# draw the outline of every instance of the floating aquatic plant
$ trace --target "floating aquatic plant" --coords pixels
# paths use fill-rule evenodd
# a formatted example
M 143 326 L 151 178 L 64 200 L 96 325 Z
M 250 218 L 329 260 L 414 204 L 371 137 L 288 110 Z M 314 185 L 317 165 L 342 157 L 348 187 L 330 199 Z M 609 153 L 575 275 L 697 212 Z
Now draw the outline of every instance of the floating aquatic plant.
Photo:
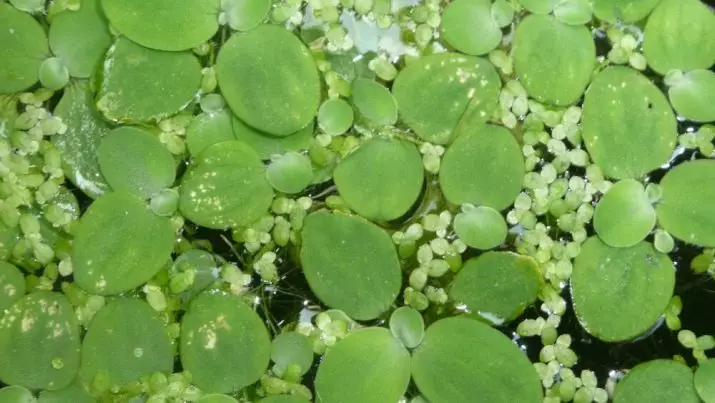
M 689 298 L 690 290 L 710 291 L 715 275 L 715 19 L 714 7 L 699 0 L 154 0 L 13 0 L 0 2 L 0 402 L 398 403 L 715 402 L 715 324 L 708 315 L 692 316 L 693 306 L 711 304 Z M 665 338 L 676 347 L 624 360 L 623 346 L 660 345 Z M 611 349 L 598 367 L 589 356 L 589 344 Z

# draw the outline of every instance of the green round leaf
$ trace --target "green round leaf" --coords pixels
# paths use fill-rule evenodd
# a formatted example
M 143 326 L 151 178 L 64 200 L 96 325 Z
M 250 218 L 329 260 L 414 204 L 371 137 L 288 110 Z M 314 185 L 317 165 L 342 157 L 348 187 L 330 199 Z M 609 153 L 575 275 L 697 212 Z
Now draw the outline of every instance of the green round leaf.
M 510 132 L 501 126 L 478 124 L 464 124 L 458 129 L 455 141 L 446 151 L 439 174 L 439 182 L 445 197 L 449 202 L 459 205 L 463 204 L 484 205 L 500 211 L 512 204 L 521 189 L 525 171 L 523 158 L 519 144 Z
M 516 30 L 513 52 L 515 71 L 530 95 L 540 101 L 560 106 L 570 105 L 580 98 L 589 82 L 596 62 L 596 48 L 590 32 L 586 27 L 567 25 L 550 16 L 531 15 L 521 21 Z
M 97 97 L 97 107 L 108 120 L 116 122 L 143 122 L 159 120 L 179 112 L 192 100 L 199 89 L 201 78 L 201 66 L 197 58 L 189 52 L 167 52 L 145 48 L 125 38 L 120 37 L 109 50 L 103 66 L 102 78 Z
M 698 368 L 695 373 L 694 378 L 694 385 L 698 394 L 704 403 L 715 403 L 715 359 L 710 359 L 705 361 L 701 361 Z
M 110 45 L 112 40 L 108 27 L 108 23 L 101 9 L 100 0 L 83 0 L 79 11 L 64 11 L 55 16 L 52 20 L 49 31 L 49 46 L 53 53 L 60 58 L 69 71 L 70 76 L 81 78 L 88 78 L 93 74 Z
M 266 17 L 270 10 L 272 4 L 270 0 L 231 0 L 223 2 L 223 10 L 226 14 L 228 24 L 232 29 L 240 31 L 247 31 L 254 28 L 259 25 L 262 20 Z
M 104 12 L 111 23 L 118 31 L 133 41 L 150 48 L 169 51 L 177 51 L 193 48 L 210 39 L 218 29 L 218 18 L 219 0 L 154 0 L 150 1 L 138 0 L 102 0 L 102 5 Z
M 253 149 L 244 143 L 236 141 L 227 141 L 210 146 L 201 153 L 183 179 L 180 191 L 179 209 L 186 218 L 202 226 L 217 229 L 249 225 L 261 218 L 268 210 L 273 198 L 273 191 L 265 176 L 265 170 L 260 159 Z
M 625 247 L 632 246 L 644 240 L 653 228 L 656 221 L 656 213 L 647 196 L 643 185 L 638 181 L 631 179 L 625 179 L 612 186 L 601 199 L 595 209 L 593 220 L 595 231 L 603 242 L 614 247 Z
M 554 11 L 554 15 L 556 19 L 566 24 L 573 25 L 581 25 L 590 22 L 592 17 L 592 4 L 591 0 L 564 0 L 555 7 Z
M 661 0 L 594 0 L 594 14 L 598 19 L 612 23 L 620 22 L 631 23 L 638 22 L 646 17 L 655 7 Z
M 8 403 L 35 403 L 38 401 L 29 390 L 23 387 L 19 386 L 7 386 L 0 389 L 0 401 Z
M 95 315 L 83 340 L 81 365 L 79 376 L 89 385 L 97 374 L 107 375 L 112 382 L 118 385 L 123 385 L 156 372 L 172 373 L 174 360 L 172 345 L 164 327 L 163 321 L 150 305 L 142 300 L 130 299 L 118 299 L 110 302 Z
M 197 403 L 238 403 L 238 401 L 232 397 L 227 395 L 219 394 L 209 394 L 203 396 L 197 400 Z
M 9 308 L 18 300 L 22 298 L 25 294 L 25 280 L 22 272 L 16 267 L 8 262 L 0 261 L 0 313 Z
M 273 188 L 281 192 L 289 194 L 296 194 L 301 192 L 311 183 L 313 176 L 312 164 L 310 158 L 305 155 L 294 152 L 289 152 L 274 158 L 266 169 L 266 178 Z
M 73 383 L 66 387 L 55 391 L 43 390 L 39 395 L 39 402 L 42 403 L 96 403 L 96 399 L 88 392 L 79 379 L 75 379 Z
M 400 291 L 401 283 L 401 271 L 396 250 L 390 236 L 382 229 L 360 218 L 325 212 L 315 212 L 306 217 L 302 235 L 302 244 L 300 255 L 304 274 L 312 291 L 329 307 L 340 309 L 356 320 L 372 320 L 389 309 Z
M 59 58 L 53 57 L 45 60 L 43 62 L 40 66 L 39 73 L 39 79 L 42 86 L 48 89 L 55 91 L 62 89 L 69 83 L 69 72 L 65 66 Z
M 11 228 L 4 224 L 5 223 L 0 222 L 0 260 L 9 260 L 12 256 L 13 251 L 16 245 L 20 238 L 20 227 L 13 227 Z
M 47 57 L 49 52 L 46 35 L 40 24 L 29 14 L 19 11 L 9 4 L 0 2 L 0 41 L 1 45 L 0 50 L 0 94 L 17 92 L 27 89 L 37 82 L 40 65 Z
M 330 349 L 319 366 L 315 382 L 316 394 L 321 402 L 363 403 L 381 403 L 398 401 L 406 391 L 410 378 L 410 354 L 385 328 L 365 328 L 350 334 Z
M 642 242 L 628 248 L 616 248 L 606 245 L 597 237 L 591 237 L 583 245 L 580 253 L 575 260 L 571 284 L 571 291 L 575 312 L 581 324 L 586 331 L 604 341 L 615 342 L 630 340 L 644 333 L 656 323 L 665 310 L 673 294 L 675 275 L 674 265 L 667 255 L 657 252 L 650 243 Z
M 696 160 L 681 164 L 670 170 L 662 180 L 660 184 L 663 194 L 661 201 L 656 206 L 659 225 L 673 236 L 686 242 L 705 247 L 715 247 L 715 205 L 713 201 L 715 197 L 715 160 Z
M 150 201 L 150 207 L 152 211 L 155 214 L 159 216 L 168 217 L 172 216 L 178 208 L 179 192 L 175 189 L 163 189 L 153 195 Z
M 421 313 L 413 308 L 407 306 L 403 306 L 394 311 L 390 317 L 389 321 L 389 325 L 392 335 L 406 347 L 412 349 L 418 347 L 421 343 L 424 337 L 425 325 Z
M 700 401 L 693 385 L 693 371 L 684 364 L 671 360 L 652 360 L 638 365 L 629 371 L 625 377 L 616 385 L 613 403 L 648 403 L 657 402 L 680 403 L 696 403 Z
M 548 14 L 553 11 L 556 6 L 562 2 L 562 0 L 518 0 L 518 3 L 531 12 L 537 14 Z
M 496 22 L 499 27 L 505 27 L 509 26 L 512 22 L 514 18 L 515 12 L 515 4 L 510 2 L 507 0 L 495 0 L 491 7 L 491 15 L 492 19 Z
M 715 73 L 708 70 L 694 70 L 684 74 L 684 77 L 669 88 L 668 93 L 671 104 L 678 114 L 690 120 L 697 122 L 706 122 L 715 121 Z
M 446 42 L 460 52 L 473 55 L 483 55 L 494 49 L 500 44 L 502 37 L 501 29 L 497 23 L 492 17 L 492 0 L 455 0 L 445 8 L 442 18 L 442 34 Z
M 53 144 L 61 153 L 64 173 L 75 186 L 92 198 L 97 198 L 109 190 L 109 186 L 101 173 L 97 157 L 97 150 L 102 139 L 111 129 L 94 108 L 91 91 L 86 80 L 76 80 L 64 89 L 64 93 L 54 112 L 67 126 L 67 130 L 63 133 L 57 133 L 51 137 Z
M 354 113 L 352 107 L 345 101 L 339 98 L 336 98 L 327 100 L 321 104 L 318 114 L 318 124 L 321 130 L 326 133 L 332 135 L 339 135 L 345 133 L 353 125 Z
M 479 321 L 463 317 L 453 317 L 436 321 L 427 329 L 423 343 L 412 355 L 412 376 L 420 392 L 432 403 L 445 403 L 468 402 L 479 396 L 480 401 L 495 403 L 538 403 L 542 401 L 542 391 L 540 379 L 526 355 L 510 340 L 498 331 Z
M 211 145 L 226 141 L 235 140 L 233 130 L 232 117 L 230 112 L 224 109 L 214 113 L 202 113 L 193 118 L 186 130 L 186 143 L 190 153 L 193 157 L 197 157 L 202 152 Z
M 283 154 L 288 151 L 300 151 L 308 149 L 313 137 L 315 129 L 314 123 L 310 124 L 294 133 L 284 137 L 273 136 L 262 132 L 247 125 L 234 116 L 233 123 L 233 129 L 235 138 L 251 146 L 257 152 L 261 159 L 268 160 L 271 156 Z
M 369 220 L 387 221 L 398 218 L 407 212 L 419 196 L 423 186 L 424 174 L 421 156 L 415 145 L 407 141 L 396 139 L 386 139 L 377 137 L 366 141 L 354 152 L 339 162 L 334 172 L 334 180 L 338 190 L 348 207 Z
M 677 132 L 676 119 L 663 93 L 643 75 L 627 67 L 610 67 L 596 75 L 586 94 L 583 106 L 582 135 L 587 149 L 592 160 L 601 167 L 606 176 L 616 179 L 634 178 L 639 179 L 668 161 L 675 146 Z
M 52 390 L 61 389 L 69 385 L 76 376 L 80 361 L 80 339 L 79 330 L 72 307 L 66 297 L 59 293 L 40 291 L 25 295 L 0 317 L 0 354 L 3 358 L 0 362 L 0 381 L 6 384 L 22 386 L 31 389 L 47 389 Z
M 174 243 L 174 231 L 168 219 L 154 215 L 148 208 L 145 202 L 133 195 L 118 192 L 106 195 L 94 202 L 80 220 L 76 230 L 72 254 L 73 272 L 76 283 L 89 293 L 101 295 L 111 295 L 128 291 L 144 283 L 153 277 L 169 259 Z
M 216 64 L 217 79 L 223 94 L 228 104 L 236 115 L 251 126 L 272 135 L 285 136 L 293 133 L 309 124 L 316 115 L 320 104 L 320 79 L 314 59 L 308 49 L 294 34 L 282 27 L 271 25 L 262 25 L 244 34 L 234 36 L 224 44 L 219 53 Z
M 400 119 L 422 139 L 437 144 L 446 144 L 453 138 L 452 131 L 464 115 L 471 114 L 483 122 L 487 121 L 496 109 L 501 83 L 498 73 L 490 62 L 481 58 L 453 53 L 441 53 L 420 58 L 407 65 L 398 75 L 393 85 L 392 90 L 399 107 Z
M 707 5 L 699 0 L 662 0 L 651 14 L 645 27 L 643 51 L 649 66 L 658 73 L 664 74 L 671 70 L 676 69 L 687 71 L 695 69 L 707 69 L 715 63 L 715 42 L 711 39 L 715 37 L 715 13 L 709 9 Z
M 225 393 L 239 391 L 244 387 L 255 382 L 263 375 L 269 364 L 271 346 L 268 332 L 259 316 L 237 296 L 226 294 L 204 293 L 194 299 L 182 320 L 180 346 L 181 361 L 184 369 L 191 372 L 194 384 L 203 391 L 209 393 Z
M 501 244 L 505 241 L 507 234 L 507 225 L 505 220 L 498 211 L 486 206 L 481 206 L 475 207 L 468 205 L 470 207 L 463 207 L 461 212 L 455 216 L 453 227 L 457 235 L 465 244 L 474 248 L 485 250 L 493 248 Z
M 291 331 L 282 333 L 275 337 L 272 342 L 271 359 L 275 364 L 273 371 L 278 373 L 280 377 L 290 365 L 298 365 L 300 368 L 300 374 L 303 375 L 311 369 L 314 357 L 313 342 L 307 337 L 300 333 Z
M 175 163 L 172 155 L 160 142 L 156 136 L 139 128 L 129 127 L 121 127 L 111 131 L 108 135 L 103 138 L 97 151 L 97 156 L 102 173 L 104 177 L 114 191 L 132 193 L 144 199 L 148 199 L 163 189 L 172 185 L 175 177 Z
M 380 84 L 372 80 L 363 78 L 356 78 L 352 84 L 352 100 L 359 113 L 366 118 L 376 124 L 381 126 L 392 125 L 396 122 L 398 114 L 397 105 L 397 101 L 387 88 Z
M 533 258 L 509 252 L 488 252 L 467 261 L 450 284 L 449 295 L 453 300 L 466 305 L 468 310 L 488 319 L 498 325 L 516 318 L 530 305 L 535 301 L 542 282 L 538 264 Z

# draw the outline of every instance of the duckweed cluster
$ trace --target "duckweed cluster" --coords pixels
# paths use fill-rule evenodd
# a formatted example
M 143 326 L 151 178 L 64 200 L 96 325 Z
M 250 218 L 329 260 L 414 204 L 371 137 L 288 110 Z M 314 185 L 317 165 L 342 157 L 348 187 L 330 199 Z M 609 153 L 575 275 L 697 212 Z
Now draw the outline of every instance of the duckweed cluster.
M 690 286 L 708 290 L 715 274 L 715 12 L 699 0 L 10 0 L 0 2 L 0 385 L 0 402 L 403 403 L 715 402 L 715 337 L 680 316 L 688 308 L 676 286 L 687 275 Z M 667 334 L 681 349 L 605 374 L 581 358 L 583 342 L 648 344 L 654 333 Z

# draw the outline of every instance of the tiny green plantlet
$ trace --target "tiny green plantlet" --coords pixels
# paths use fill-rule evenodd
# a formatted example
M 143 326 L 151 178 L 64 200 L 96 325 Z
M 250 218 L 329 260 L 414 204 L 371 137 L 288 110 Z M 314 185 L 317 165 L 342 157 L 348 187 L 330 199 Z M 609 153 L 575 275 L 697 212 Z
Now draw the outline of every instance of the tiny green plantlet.
M 715 403 L 715 324 L 711 312 L 715 279 L 715 1 L 701 0 L 0 0 L 0 403 L 608 403 Z

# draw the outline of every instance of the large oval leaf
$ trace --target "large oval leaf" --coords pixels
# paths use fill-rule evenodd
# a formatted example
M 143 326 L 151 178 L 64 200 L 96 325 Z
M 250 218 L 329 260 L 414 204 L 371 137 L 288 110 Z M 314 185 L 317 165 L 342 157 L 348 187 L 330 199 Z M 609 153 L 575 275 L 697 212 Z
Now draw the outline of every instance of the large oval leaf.
M 138 0 L 102 0 L 102 7 L 109 20 L 118 31 L 133 41 L 147 47 L 161 50 L 176 51 L 193 48 L 210 39 L 218 29 L 219 0 L 154 0 L 150 1 Z
M 167 52 L 145 48 L 125 38 L 120 37 L 109 50 L 103 65 L 102 78 L 97 99 L 97 107 L 108 120 L 116 122 L 142 122 L 159 120 L 179 112 L 191 101 L 199 89 L 202 75 L 201 68 L 197 58 L 189 52 Z
M 397 100 L 401 119 L 422 139 L 436 144 L 447 144 L 452 138 L 452 131 L 466 111 L 485 122 L 490 118 L 496 108 L 501 84 L 500 78 L 493 65 L 488 61 L 477 57 L 461 55 L 456 53 L 442 53 L 423 57 L 409 64 L 399 73 L 392 87 L 393 93 Z
M 496 210 L 501 210 L 512 204 L 521 189 L 525 172 L 523 156 L 516 140 L 509 131 L 500 126 L 476 124 L 461 124 L 456 132 L 458 137 L 445 153 L 439 175 L 439 182 L 446 199 L 450 202 L 459 205 L 464 204 L 485 205 Z
M 696 403 L 700 402 L 693 384 L 693 371 L 682 363 L 671 360 L 653 360 L 638 365 L 629 371 L 625 377 L 617 384 L 614 395 L 614 403 Z
M 465 304 L 467 309 L 474 313 L 485 317 L 500 324 L 514 319 L 522 313 L 524 309 L 534 302 L 542 284 L 541 275 L 538 264 L 533 258 L 510 252 L 488 252 L 466 262 L 452 282 L 449 291 L 449 295 L 454 301 Z
M 80 361 L 80 339 L 79 330 L 72 307 L 66 297 L 62 294 L 42 291 L 29 294 L 18 301 L 0 318 L 0 354 L 3 358 L 0 362 L 0 379 L 4 384 L 18 385 L 33 389 L 60 389 L 70 384 L 77 374 Z
M 154 215 L 143 201 L 137 197 L 129 194 L 116 192 L 106 195 L 94 202 L 80 220 L 76 231 L 72 254 L 73 271 L 76 283 L 85 290 L 93 294 L 110 295 L 128 291 L 142 284 L 153 277 L 169 259 L 174 243 L 174 231 L 168 219 Z
M 213 393 L 225 393 L 238 391 L 258 380 L 268 367 L 270 356 L 271 346 L 268 333 L 260 317 L 237 296 L 226 294 L 204 293 L 194 299 L 182 320 L 180 349 L 183 368 L 192 374 L 193 383 L 204 392 Z
M 40 65 L 49 53 L 46 36 L 42 27 L 31 15 L 17 10 L 9 4 L 0 2 L 0 45 L 0 61 L 0 94 L 17 92 L 27 89 L 37 82 Z
M 651 204 L 644 187 L 640 182 L 632 179 L 625 179 L 612 186 L 601 199 L 595 209 L 593 220 L 594 228 L 601 240 L 610 246 L 619 247 L 633 246 L 646 238 L 655 225 L 656 219 L 655 209 Z
M 513 53 L 515 71 L 530 95 L 540 101 L 562 106 L 572 104 L 580 98 L 589 82 L 596 62 L 596 49 L 589 30 L 583 26 L 567 25 L 550 16 L 533 15 L 526 18 L 518 25 L 515 37 Z
M 75 186 L 92 198 L 97 198 L 106 192 L 110 188 L 101 173 L 97 157 L 97 150 L 102 138 L 110 131 L 110 127 L 95 109 L 90 88 L 86 80 L 76 80 L 64 89 L 64 93 L 54 112 L 67 126 L 67 130 L 63 133 L 58 133 L 52 136 L 52 142 L 62 154 L 62 160 L 64 173 Z
M 217 78 L 223 94 L 230 107 L 239 118 L 255 128 L 276 136 L 285 136 L 295 132 L 309 124 L 316 115 L 320 101 L 320 80 L 317 68 L 311 54 L 304 44 L 293 34 L 282 27 L 271 25 L 262 25 L 246 33 L 234 36 L 222 46 L 216 64 Z
M 204 150 L 184 177 L 181 184 L 179 207 L 182 214 L 190 220 L 202 226 L 219 229 L 252 224 L 259 219 L 268 211 L 273 197 L 273 191 L 265 176 L 265 170 L 260 159 L 253 149 L 244 143 L 236 141 L 229 141 L 212 145 Z
M 690 71 L 686 73 L 669 88 L 668 93 L 671 104 L 678 114 L 690 120 L 697 122 L 706 122 L 715 121 L 715 72 L 703 69 Z
M 579 320 L 584 329 L 594 336 L 605 341 L 614 342 L 629 340 L 642 334 L 655 324 L 666 308 L 672 296 L 675 282 L 675 271 L 673 263 L 666 255 L 656 251 L 650 243 L 642 242 L 627 248 L 615 248 L 607 245 L 596 237 L 591 237 L 583 244 L 581 252 L 575 260 L 571 284 L 571 290 L 574 309 Z
M 318 369 L 315 385 L 319 402 L 370 403 L 398 402 L 406 391 L 410 378 L 410 354 L 385 328 L 365 328 L 350 334 L 328 351 Z
M 161 319 L 151 306 L 142 300 L 132 299 L 118 299 L 110 302 L 93 317 L 82 344 L 82 358 L 79 376 L 86 384 L 90 385 L 97 374 L 107 375 L 114 384 L 123 385 L 155 372 L 172 373 L 174 360 L 172 345 Z
M 675 146 L 677 130 L 675 117 L 663 93 L 643 75 L 627 67 L 610 67 L 598 74 L 594 79 L 586 94 L 583 107 L 583 139 L 592 160 L 601 167 L 606 176 L 617 179 L 635 178 L 639 179 L 668 161 Z
M 445 41 L 457 50 L 464 53 L 474 55 L 483 55 L 494 49 L 500 44 L 502 37 L 501 29 L 497 23 L 492 17 L 492 0 L 454 0 L 445 8 L 442 18 L 442 33 Z
M 594 0 L 594 14 L 598 19 L 613 23 L 621 21 L 627 23 L 632 23 L 637 22 L 645 18 L 656 6 L 662 0 Z
M 715 205 L 713 201 L 715 197 L 715 160 L 698 160 L 683 163 L 670 170 L 661 181 L 662 198 L 656 207 L 659 224 L 672 235 L 686 242 L 706 247 L 715 247 Z
M 49 30 L 49 44 L 52 51 L 63 62 L 72 77 L 87 78 L 92 75 L 112 42 L 107 21 L 102 12 L 99 0 L 85 0 L 78 11 L 64 11 L 54 17 Z
M 156 136 L 141 129 L 130 127 L 121 127 L 115 129 L 103 138 L 97 152 L 97 157 L 103 176 L 114 191 L 132 193 L 144 199 L 148 199 L 161 190 L 172 185 L 175 177 L 175 163 L 173 157 L 166 147 L 164 147 Z
M 470 402 L 478 395 L 480 401 L 495 403 L 537 403 L 542 401 L 542 392 L 540 379 L 526 355 L 505 336 L 498 331 L 477 320 L 461 317 L 453 317 L 437 321 L 427 329 L 423 343 L 413 354 L 412 363 L 412 376 L 421 393 L 432 403 Z
M 25 292 L 25 279 L 22 272 L 16 267 L 8 262 L 0 261 L 0 313 L 9 308 L 18 300 L 24 296 Z
M 670 70 L 677 69 L 686 71 L 696 69 L 707 69 L 715 63 L 715 32 L 715 14 L 701 0 L 662 0 L 651 14 L 645 27 L 643 50 L 649 66 L 658 73 L 665 74 Z
M 422 189 L 424 178 L 424 173 L 421 156 L 415 145 L 406 141 L 397 139 L 373 138 L 365 142 L 354 152 L 340 162 L 335 169 L 333 177 L 338 190 L 348 207 L 369 220 L 387 221 L 398 218 L 407 212 L 417 199 Z
M 385 231 L 374 225 L 359 218 L 325 212 L 317 212 L 311 214 L 306 218 L 302 234 L 302 245 L 300 255 L 304 273 L 313 292 L 328 306 L 345 311 L 352 319 L 363 320 L 374 319 L 388 309 L 398 295 L 401 285 L 401 273 L 397 253 L 390 237 Z

